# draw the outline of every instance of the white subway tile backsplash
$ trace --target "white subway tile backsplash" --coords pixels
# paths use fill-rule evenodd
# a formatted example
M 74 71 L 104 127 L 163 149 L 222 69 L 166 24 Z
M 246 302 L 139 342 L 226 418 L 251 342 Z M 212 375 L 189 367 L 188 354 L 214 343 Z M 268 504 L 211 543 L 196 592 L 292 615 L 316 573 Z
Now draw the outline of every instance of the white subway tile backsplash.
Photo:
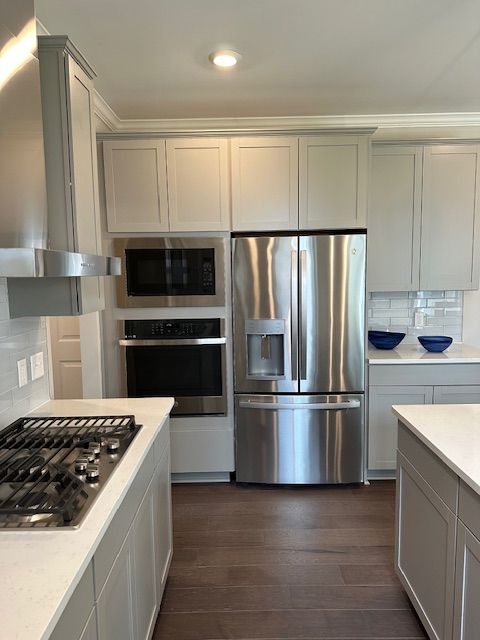
M 369 295 L 368 306 L 368 317 L 369 329 L 398 331 L 406 333 L 405 343 L 418 343 L 417 336 L 422 335 L 450 335 L 456 343 L 462 341 L 463 317 L 463 291 L 420 291 L 418 292 L 374 292 Z M 424 327 L 415 327 L 415 315 L 419 312 L 424 314 Z
M 46 320 L 42 318 L 29 318 L 9 319 L 9 312 L 6 280 L 0 277 L 0 429 L 19 417 L 34 409 L 49 399 L 48 367 L 46 365 L 44 377 L 32 382 L 31 379 L 23 388 L 18 388 L 17 365 L 18 360 L 43 350 L 46 364 L 47 350 L 47 335 Z

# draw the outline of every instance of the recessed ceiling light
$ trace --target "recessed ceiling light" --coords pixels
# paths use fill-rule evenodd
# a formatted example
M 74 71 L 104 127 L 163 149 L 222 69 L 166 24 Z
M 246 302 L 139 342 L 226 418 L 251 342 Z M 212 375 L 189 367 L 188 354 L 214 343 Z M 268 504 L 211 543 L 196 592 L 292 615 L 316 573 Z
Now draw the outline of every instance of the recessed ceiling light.
M 220 50 L 210 54 L 209 59 L 213 64 L 219 67 L 226 68 L 235 66 L 241 58 L 240 54 L 232 50 Z

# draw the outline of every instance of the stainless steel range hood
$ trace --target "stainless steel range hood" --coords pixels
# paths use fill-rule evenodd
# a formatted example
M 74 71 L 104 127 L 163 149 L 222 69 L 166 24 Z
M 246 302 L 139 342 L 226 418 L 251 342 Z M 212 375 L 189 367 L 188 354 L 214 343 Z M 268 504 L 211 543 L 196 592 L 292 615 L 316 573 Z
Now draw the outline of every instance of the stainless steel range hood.
M 116 258 L 65 251 L 70 247 L 60 245 L 48 236 L 54 235 L 55 229 L 48 230 L 54 216 L 49 217 L 47 201 L 39 62 L 37 58 L 37 39 L 33 0 L 19 0 L 13 3 L 0 2 L 0 277 L 15 278 L 50 278 L 119 275 L 121 262 Z
M 33 248 L 0 248 L 0 276 L 12 278 L 81 277 L 104 276 L 120 275 L 120 260 L 112 257 L 53 250 Z

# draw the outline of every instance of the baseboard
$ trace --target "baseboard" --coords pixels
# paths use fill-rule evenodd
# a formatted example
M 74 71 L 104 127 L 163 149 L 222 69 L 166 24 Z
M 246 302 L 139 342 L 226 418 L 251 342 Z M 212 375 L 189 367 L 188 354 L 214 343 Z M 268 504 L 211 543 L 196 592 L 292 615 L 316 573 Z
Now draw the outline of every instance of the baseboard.
M 230 472 L 196 472 L 194 473 L 171 473 L 171 479 L 172 483 L 176 484 L 187 483 L 221 483 L 230 482 Z

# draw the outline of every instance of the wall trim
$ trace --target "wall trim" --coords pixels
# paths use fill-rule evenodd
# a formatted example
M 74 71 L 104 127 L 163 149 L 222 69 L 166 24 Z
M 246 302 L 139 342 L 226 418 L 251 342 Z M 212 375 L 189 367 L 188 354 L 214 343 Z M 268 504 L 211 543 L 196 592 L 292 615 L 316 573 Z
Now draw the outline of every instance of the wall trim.
M 428 128 L 441 127 L 465 127 L 480 126 L 480 112 L 450 113 L 381 114 L 314 116 L 268 117 L 214 118 L 150 119 L 121 119 L 97 91 L 95 97 L 95 112 L 114 134 L 146 134 L 150 133 L 165 134 L 192 134 L 239 133 L 243 134 L 263 132 L 274 133 L 289 131 L 293 132 L 330 130 L 372 133 L 377 129 L 424 127 Z

